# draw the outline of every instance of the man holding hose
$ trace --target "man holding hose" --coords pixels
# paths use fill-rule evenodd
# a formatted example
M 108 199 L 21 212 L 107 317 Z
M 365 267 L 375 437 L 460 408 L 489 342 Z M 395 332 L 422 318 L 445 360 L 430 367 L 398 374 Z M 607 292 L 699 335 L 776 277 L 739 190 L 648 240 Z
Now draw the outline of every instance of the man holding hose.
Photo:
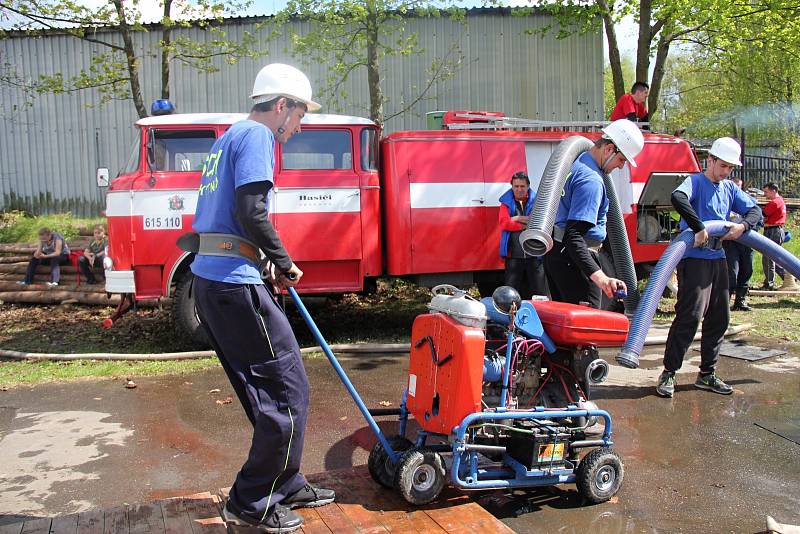
M 623 281 L 606 275 L 600 267 L 598 255 L 606 236 L 606 224 L 609 201 L 602 175 L 624 166 L 626 162 L 635 167 L 635 158 L 644 148 L 644 138 L 637 125 L 625 119 L 619 119 L 603 129 L 604 135 L 596 141 L 593 147 L 579 156 L 573 164 L 564 186 L 556 215 L 553 231 L 554 247 L 545 255 L 544 266 L 553 300 L 577 304 L 583 302 L 599 309 L 601 305 L 601 292 L 612 299 L 615 292 L 627 290 Z
M 721 241 L 738 239 L 743 233 L 758 225 L 761 219 L 761 212 L 754 200 L 730 180 L 725 180 L 740 163 L 741 148 L 735 140 L 727 136 L 714 140 L 710 151 L 705 172 L 690 175 L 672 192 L 671 203 L 681 216 L 680 231 L 690 228 L 695 232 L 694 245 L 677 265 L 678 287 L 676 314 L 669 332 L 664 357 L 664 370 L 660 375 L 656 391 L 661 397 L 673 397 L 676 373 L 680 368 L 702 318 L 701 362 L 700 372 L 694 384 L 698 388 L 729 396 L 734 390 L 715 374 L 721 344 L 729 323 L 729 282 L 725 254 Z M 720 238 L 710 237 L 702 221 L 712 220 L 728 221 L 731 211 L 744 217 L 741 223 L 729 223 L 729 231 Z

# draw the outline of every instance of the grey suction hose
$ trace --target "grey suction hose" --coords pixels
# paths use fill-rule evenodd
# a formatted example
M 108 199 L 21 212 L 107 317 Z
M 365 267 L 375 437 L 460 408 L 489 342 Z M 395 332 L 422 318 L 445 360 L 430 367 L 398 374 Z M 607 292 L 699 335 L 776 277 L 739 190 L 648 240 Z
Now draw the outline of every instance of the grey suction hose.
M 583 152 L 591 148 L 594 144 L 588 139 L 581 136 L 572 136 L 565 139 L 558 144 L 548 161 L 541 179 L 526 230 L 520 234 L 519 239 L 524 252 L 535 257 L 543 256 L 553 247 L 552 231 L 559 202 L 563 188 L 574 160 Z
M 609 200 L 609 205 L 607 219 L 607 230 L 610 241 L 616 274 L 625 284 L 627 288 L 627 294 L 624 300 L 625 313 L 629 316 L 633 315 L 639 305 L 640 297 L 635 269 L 630 246 L 618 196 L 613 181 L 607 173 L 602 173 L 607 195 Z
M 690 228 L 682 232 L 667 248 L 651 274 L 640 304 L 630 324 L 628 336 L 624 345 L 616 357 L 616 361 L 622 366 L 634 369 L 639 367 L 639 358 L 648 331 L 661 296 L 671 274 L 688 249 L 693 246 L 694 234 Z M 762 253 L 796 277 L 800 277 L 800 260 L 788 251 L 757 232 L 747 231 L 736 241 Z M 719 237 L 728 232 L 728 222 L 715 220 L 703 222 L 711 237 Z

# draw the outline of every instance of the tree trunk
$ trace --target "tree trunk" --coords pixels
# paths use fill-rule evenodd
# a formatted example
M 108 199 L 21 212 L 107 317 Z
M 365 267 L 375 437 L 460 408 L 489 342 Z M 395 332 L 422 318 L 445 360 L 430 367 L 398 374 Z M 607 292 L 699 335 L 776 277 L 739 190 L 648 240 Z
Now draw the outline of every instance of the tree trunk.
M 162 36 L 161 71 L 161 99 L 170 99 L 170 81 L 169 48 L 171 44 L 171 34 L 172 22 L 170 18 L 171 10 L 172 0 L 164 0 L 164 6 L 162 18 Z
M 639 19 L 639 29 L 637 47 L 637 57 L 634 82 L 639 81 L 644 81 L 648 80 L 650 59 L 650 48 L 653 36 L 651 27 L 652 13 L 652 9 L 651 0 L 640 0 Z
M 658 40 L 657 51 L 655 61 L 653 74 L 650 86 L 650 91 L 648 99 L 648 111 L 650 115 L 651 122 L 655 113 L 658 108 L 658 101 L 662 83 L 665 72 L 666 61 L 669 53 L 670 44 L 673 38 L 662 33 Z
M 140 118 L 146 118 L 148 114 L 143 102 L 138 70 L 138 62 L 132 42 L 130 26 L 128 24 L 125 11 L 122 0 L 113 0 L 119 20 L 119 30 L 123 40 L 131 92 L 131 97 L 138 114 Z
M 621 64 L 621 57 L 615 30 L 615 25 L 611 15 L 612 3 L 611 7 L 606 0 L 597 0 L 597 4 L 601 9 L 603 22 L 607 37 L 609 61 L 612 74 L 612 80 L 615 97 L 615 101 L 619 100 L 625 92 L 625 87 Z M 610 110 L 605 111 L 610 112 Z
M 370 118 L 382 127 L 384 116 L 384 109 L 383 111 L 384 98 L 381 86 L 379 67 L 378 50 L 379 43 L 378 38 L 379 28 L 377 18 L 377 13 L 374 1 L 367 1 L 368 14 L 367 27 L 367 71 L 370 100 Z

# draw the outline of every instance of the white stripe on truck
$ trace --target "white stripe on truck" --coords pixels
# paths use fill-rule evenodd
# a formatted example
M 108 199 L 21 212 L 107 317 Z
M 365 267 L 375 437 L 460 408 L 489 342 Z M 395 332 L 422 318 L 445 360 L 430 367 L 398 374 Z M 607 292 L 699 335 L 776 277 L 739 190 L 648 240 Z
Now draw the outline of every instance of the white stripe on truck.
M 475 207 L 499 207 L 499 197 L 510 188 L 510 184 L 506 182 L 493 182 L 489 183 L 475 182 L 462 182 L 458 183 L 410 183 L 410 204 L 412 209 L 427 208 L 452 208 Z
M 109 192 L 106 196 L 106 213 L 107 217 L 122 216 L 133 216 L 154 217 L 168 215 L 193 215 L 196 210 L 198 195 L 197 190 L 174 190 L 170 191 L 129 191 Z M 277 188 L 271 200 L 271 212 L 284 214 L 295 213 L 303 213 L 360 212 L 360 192 L 358 188 Z

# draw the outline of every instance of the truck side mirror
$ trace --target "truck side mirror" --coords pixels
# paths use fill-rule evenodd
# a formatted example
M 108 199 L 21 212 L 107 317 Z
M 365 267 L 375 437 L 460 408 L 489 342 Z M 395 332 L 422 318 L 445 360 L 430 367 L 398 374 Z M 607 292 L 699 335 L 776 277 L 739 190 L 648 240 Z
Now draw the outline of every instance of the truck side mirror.
M 107 187 L 109 184 L 109 172 L 108 168 L 98 168 L 96 172 L 96 181 L 98 187 Z

